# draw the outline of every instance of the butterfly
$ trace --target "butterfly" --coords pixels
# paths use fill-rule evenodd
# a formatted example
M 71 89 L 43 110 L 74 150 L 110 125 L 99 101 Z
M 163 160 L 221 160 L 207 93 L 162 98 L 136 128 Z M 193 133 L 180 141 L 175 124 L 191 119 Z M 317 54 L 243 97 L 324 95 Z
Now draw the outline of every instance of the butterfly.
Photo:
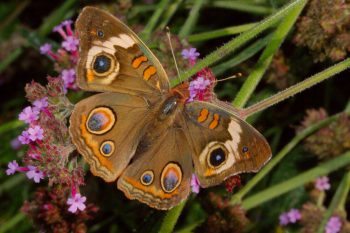
M 76 29 L 80 40 L 79 57 L 77 72 L 77 83 L 80 88 L 87 91 L 100 92 L 77 103 L 71 115 L 69 131 L 73 142 L 79 152 L 89 164 L 91 172 L 107 182 L 117 182 L 117 187 L 130 199 L 135 199 L 157 209 L 168 210 L 187 198 L 190 193 L 190 184 L 192 173 L 196 174 L 202 187 L 208 187 L 220 184 L 227 178 L 233 175 L 246 172 L 256 172 L 271 158 L 271 150 L 265 138 L 250 125 L 240 118 L 233 107 L 229 107 L 219 100 L 208 102 L 194 101 L 188 102 L 189 93 L 187 81 L 171 89 L 169 80 L 165 71 L 160 62 L 150 50 L 133 31 L 112 15 L 95 7 L 84 7 L 76 22 Z

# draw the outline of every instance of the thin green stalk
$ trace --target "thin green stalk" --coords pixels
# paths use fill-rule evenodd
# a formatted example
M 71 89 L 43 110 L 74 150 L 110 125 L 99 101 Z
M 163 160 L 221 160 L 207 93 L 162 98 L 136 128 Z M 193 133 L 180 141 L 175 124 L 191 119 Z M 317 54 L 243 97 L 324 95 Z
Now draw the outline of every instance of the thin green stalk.
M 247 23 L 249 24 L 245 24 L 234 26 L 228 27 L 216 30 L 195 34 L 188 36 L 188 41 L 191 43 L 201 41 L 205 41 L 211 39 L 217 38 L 225 36 L 229 36 L 238 34 L 246 31 L 251 29 L 259 23 Z
M 155 11 L 150 19 L 144 29 L 140 34 L 140 35 L 144 40 L 148 40 L 149 39 L 152 32 L 156 26 L 157 23 L 160 17 L 165 10 L 169 3 L 169 0 L 161 0 L 157 6 L 156 10 Z
M 12 53 L 11 53 L 1 61 L 0 62 L 0 73 L 6 69 L 8 65 L 9 65 L 18 58 L 21 54 L 23 50 L 21 47 L 16 48 Z
M 13 217 L 12 218 L 5 221 L 1 224 L 0 229 L 0 233 L 4 233 L 13 228 L 19 223 L 23 220 L 25 219 L 25 217 L 24 213 L 20 212 Z
M 321 128 L 324 127 L 337 119 L 343 113 L 338 113 L 338 114 L 331 116 L 308 127 L 302 131 L 297 134 L 288 144 L 283 147 L 281 151 L 274 156 L 261 170 L 261 171 L 254 176 L 245 186 L 234 195 L 233 195 L 231 199 L 231 203 L 234 204 L 241 203 L 242 199 L 246 196 L 246 194 L 254 188 L 257 184 L 259 182 L 288 154 L 299 142 L 309 135 Z M 350 110 L 345 113 L 350 114 Z
M 166 215 L 163 220 L 162 224 L 159 230 L 159 233 L 172 233 L 174 229 L 176 223 L 186 203 L 186 201 L 184 201 L 166 213 Z
M 14 120 L 7 122 L 1 125 L 0 126 L 0 135 L 6 133 L 7 131 L 11 131 L 15 129 L 16 128 L 23 126 L 25 124 L 22 121 L 18 120 Z
M 244 12 L 256 14 L 261 14 L 265 15 L 266 14 L 270 14 L 274 12 L 276 10 L 274 9 L 269 7 L 263 6 L 261 6 L 245 2 L 246 1 L 213 1 L 212 6 L 217 7 L 228 9 L 231 9 Z
M 340 168 L 350 164 L 350 151 L 349 151 L 327 162 L 321 164 L 314 168 L 307 171 L 288 180 L 273 186 L 255 194 L 249 197 L 242 202 L 242 207 L 247 210 L 249 210 L 277 197 L 294 189 L 307 183 L 312 181 L 318 177 L 325 175 Z
M 192 31 L 198 19 L 200 10 L 205 0 L 195 0 L 194 4 L 192 8 L 189 13 L 189 15 L 187 18 L 178 35 L 181 38 L 183 38 L 189 35 Z
M 66 17 L 73 14 L 74 10 L 73 6 L 76 4 L 77 0 L 66 0 L 60 7 L 53 11 L 40 27 L 38 30 L 38 34 L 41 36 L 45 36 L 51 32 L 53 27 L 59 24 Z
M 233 52 L 238 48 L 246 43 L 255 37 L 262 32 L 276 24 L 279 20 L 286 16 L 292 10 L 305 4 L 308 0 L 294 0 L 271 16 L 267 18 L 250 30 L 246 31 L 239 36 L 233 39 L 226 44 L 196 63 L 192 68 L 180 74 L 179 78 L 172 79 L 171 86 L 175 86 L 180 83 L 180 80 L 186 80 L 190 77 L 195 74 L 202 69 L 209 66 L 218 61 L 222 59 L 227 55 Z
M 175 0 L 168 8 L 165 12 L 161 23 L 160 22 L 159 28 L 164 29 L 168 24 L 171 19 L 183 1 L 184 0 Z
M 306 3 L 305 1 L 304 4 L 301 4 L 297 7 L 292 10 L 283 20 L 278 26 L 272 37 L 273 39 L 267 46 L 260 57 L 252 72 L 246 80 L 238 93 L 237 97 L 234 99 L 233 104 L 234 106 L 242 108 L 246 103 L 252 94 L 268 68 L 271 62 L 273 57 L 283 42 L 296 21 L 299 15 L 304 7 Z
M 339 211 L 339 209 L 342 213 L 346 213 L 345 208 L 344 210 L 344 205 L 348 195 L 350 186 L 350 171 L 348 171 L 344 176 L 335 193 L 330 204 L 325 213 L 322 220 L 317 232 L 319 233 L 323 233 L 326 225 L 330 217 L 333 215 L 335 211 Z
M 350 66 L 350 58 L 347 59 L 319 73 L 314 75 L 307 79 L 272 96 L 257 103 L 243 110 L 243 115 L 248 116 L 265 109 L 292 96 L 325 80 L 349 68 Z
M 212 68 L 213 71 L 216 76 L 220 75 L 226 71 L 227 70 L 234 67 L 239 64 L 247 60 L 253 56 L 265 47 L 270 40 L 271 39 L 271 35 L 266 36 L 266 37 L 259 39 L 232 58 L 224 62 L 217 65 Z
M 14 187 L 19 185 L 24 181 L 26 180 L 25 176 L 22 174 L 17 174 L 9 178 L 4 182 L 1 184 L 0 185 L 0 196 L 7 191 L 11 190 Z
M 29 5 L 30 1 L 31 0 L 23 0 L 25 1 L 21 1 L 17 4 L 16 5 L 14 10 L 1 22 L 0 23 L 0 31 L 1 33 L 4 29 L 6 27 L 11 23 L 18 18 L 18 17 L 26 8 Z
M 201 219 L 201 220 L 195 222 L 175 232 L 176 233 L 192 233 L 194 229 L 202 223 L 203 223 L 205 219 Z

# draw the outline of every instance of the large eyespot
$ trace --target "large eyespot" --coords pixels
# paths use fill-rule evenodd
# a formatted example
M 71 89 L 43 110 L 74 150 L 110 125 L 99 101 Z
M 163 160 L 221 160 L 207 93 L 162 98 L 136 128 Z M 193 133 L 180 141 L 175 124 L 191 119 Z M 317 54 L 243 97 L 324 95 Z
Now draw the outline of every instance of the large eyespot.
M 92 66 L 94 74 L 98 76 L 104 76 L 109 74 L 114 70 L 115 66 L 115 58 L 110 55 L 111 54 L 104 53 L 100 53 L 95 56 L 92 63 Z
M 115 146 L 113 141 L 105 141 L 105 143 L 104 141 L 100 147 L 100 150 L 101 154 L 107 157 L 108 157 L 113 154 L 114 150 L 115 150 Z
M 109 108 L 105 107 L 99 107 L 94 109 L 90 112 L 90 113 L 86 122 L 86 127 L 89 132 L 93 134 L 99 134 L 97 135 L 103 134 L 107 132 L 112 128 L 116 121 L 116 116 L 113 111 Z
M 163 170 L 161 174 L 161 185 L 164 192 L 169 193 L 173 192 L 180 184 L 182 180 L 182 173 L 181 169 L 179 165 L 175 163 L 168 163 Z
M 154 178 L 154 174 L 153 171 L 149 170 L 147 171 L 146 171 L 141 175 L 140 180 L 142 184 L 147 186 L 151 184 L 152 184 Z
M 227 157 L 227 151 L 223 146 L 219 145 L 218 147 L 214 147 L 210 152 L 208 158 L 208 162 L 209 166 L 216 169 L 217 168 L 221 166 L 226 161 Z

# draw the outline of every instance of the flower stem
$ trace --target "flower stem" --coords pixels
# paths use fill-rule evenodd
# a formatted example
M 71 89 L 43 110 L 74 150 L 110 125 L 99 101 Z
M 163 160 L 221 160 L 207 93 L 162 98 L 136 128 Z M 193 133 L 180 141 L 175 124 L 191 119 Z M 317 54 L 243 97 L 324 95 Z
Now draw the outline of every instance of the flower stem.
M 173 232 L 175 225 L 186 203 L 186 201 L 184 201 L 175 207 L 171 210 L 167 212 L 165 217 L 159 230 L 159 233 L 169 233 Z
M 181 29 L 178 35 L 180 38 L 183 38 L 189 35 L 194 27 L 198 19 L 200 10 L 205 0 L 195 0 L 194 4 L 191 10 L 190 9 L 189 15 L 187 19 Z
M 191 43 L 201 41 L 217 38 L 225 36 L 235 35 L 246 31 L 251 29 L 259 23 L 247 23 L 249 24 L 244 24 L 236 26 L 228 27 L 220 29 L 207 32 L 203 32 L 201 33 L 195 34 L 188 36 L 188 41 Z
M 333 159 L 303 173 L 292 178 L 288 180 L 273 186 L 255 194 L 253 196 L 249 197 L 242 202 L 243 209 L 249 210 L 261 204 L 296 188 L 310 182 L 320 176 L 325 175 L 340 168 L 350 164 L 350 151 L 349 151 Z
M 264 100 L 242 110 L 242 114 L 247 117 L 255 113 L 263 110 L 292 96 L 325 80 L 345 70 L 350 67 L 350 58 L 349 58 L 319 73 L 312 76 L 307 79 L 280 92 Z
M 213 1 L 212 6 L 217 7 L 228 9 L 231 9 L 244 12 L 256 14 L 262 14 L 262 15 L 274 13 L 272 12 L 276 11 L 272 8 L 268 8 L 270 7 L 256 5 L 251 3 L 247 3 L 244 1 Z
M 273 38 L 267 46 L 260 57 L 252 72 L 244 83 L 237 96 L 233 102 L 233 105 L 237 107 L 243 107 L 246 103 L 254 91 L 256 87 L 262 78 L 262 77 L 268 68 L 271 62 L 274 55 L 277 51 L 284 40 L 293 26 L 299 15 L 307 2 L 303 2 L 305 3 L 299 5 L 293 9 L 288 14 L 278 26 L 274 33 L 272 37 Z
M 171 3 L 171 4 L 165 12 L 163 18 L 162 16 L 162 21 L 159 26 L 159 28 L 164 29 L 168 24 L 170 20 L 173 16 L 177 10 L 180 4 L 181 4 L 183 0 L 176 0 Z
M 195 74 L 202 69 L 209 66 L 218 61 L 222 59 L 227 55 L 233 52 L 238 48 L 252 39 L 262 32 L 276 24 L 279 20 L 287 15 L 292 10 L 305 4 L 308 0 L 297 0 L 293 1 L 271 16 L 267 18 L 250 30 L 243 33 L 239 36 L 233 39 L 224 45 L 214 52 L 210 54 L 203 59 L 199 61 L 190 69 L 180 74 L 179 78 L 172 79 L 171 86 L 175 86 L 180 83 L 180 80 L 186 80 L 190 77 Z
M 169 0 L 161 0 L 158 4 L 156 9 L 152 16 L 143 30 L 140 34 L 140 37 L 147 41 L 149 39 L 152 32 L 156 26 L 157 23 L 160 17 L 165 10 L 169 2 Z
M 324 215 L 320 225 L 317 232 L 319 233 L 323 233 L 326 225 L 329 219 L 334 213 L 335 211 L 339 211 L 346 214 L 346 212 L 344 206 L 349 192 L 350 184 L 350 171 L 348 171 L 343 177 L 343 178 L 338 187 L 327 210 Z
M 331 116 L 308 127 L 302 131 L 297 134 L 288 144 L 283 147 L 281 151 L 274 156 L 261 170 L 261 171 L 254 176 L 245 186 L 234 195 L 233 195 L 231 199 L 231 203 L 234 204 L 240 203 L 247 193 L 253 189 L 257 184 L 260 181 L 288 154 L 300 141 L 317 130 L 329 124 L 337 119 L 343 113 L 338 113 L 338 114 Z M 349 116 L 350 111 L 347 112 Z

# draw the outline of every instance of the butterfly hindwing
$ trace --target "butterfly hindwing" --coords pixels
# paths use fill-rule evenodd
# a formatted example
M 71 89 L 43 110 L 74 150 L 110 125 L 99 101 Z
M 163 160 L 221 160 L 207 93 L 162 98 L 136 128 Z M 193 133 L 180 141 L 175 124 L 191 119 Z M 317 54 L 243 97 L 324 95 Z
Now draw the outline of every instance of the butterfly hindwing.
M 124 192 L 129 199 L 136 199 L 154 208 L 161 209 L 169 209 L 178 204 L 188 196 L 190 192 L 190 181 L 193 167 L 192 166 L 190 145 L 186 142 L 184 133 L 181 129 L 172 127 L 166 131 L 156 139 L 152 141 L 151 145 L 144 148 L 138 148 L 132 163 L 126 169 L 118 180 L 118 188 Z
M 90 164 L 90 168 L 93 174 L 101 177 L 106 181 L 110 182 L 115 180 L 125 168 L 134 154 L 139 141 L 152 118 L 154 117 L 149 110 L 149 106 L 143 98 L 127 94 L 117 93 L 100 93 L 85 99 L 76 104 L 71 116 L 69 130 L 73 142 L 86 161 Z
M 271 158 L 271 150 L 265 138 L 256 130 L 250 125 L 233 113 L 210 103 L 195 101 L 186 105 L 185 110 L 185 114 L 188 120 L 186 121 L 189 133 L 187 135 L 193 148 L 193 152 L 192 156 L 196 173 L 200 181 L 201 186 L 206 187 L 219 184 L 227 178 L 233 175 L 246 172 L 256 172 Z

